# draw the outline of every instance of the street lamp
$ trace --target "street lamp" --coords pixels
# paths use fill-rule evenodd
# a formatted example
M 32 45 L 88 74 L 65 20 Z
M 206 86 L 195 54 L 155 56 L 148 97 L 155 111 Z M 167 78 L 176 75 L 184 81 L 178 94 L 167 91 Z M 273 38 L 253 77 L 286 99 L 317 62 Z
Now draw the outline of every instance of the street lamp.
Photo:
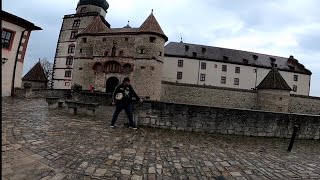
M 2 58 L 2 65 L 3 65 L 9 60 L 7 58 Z

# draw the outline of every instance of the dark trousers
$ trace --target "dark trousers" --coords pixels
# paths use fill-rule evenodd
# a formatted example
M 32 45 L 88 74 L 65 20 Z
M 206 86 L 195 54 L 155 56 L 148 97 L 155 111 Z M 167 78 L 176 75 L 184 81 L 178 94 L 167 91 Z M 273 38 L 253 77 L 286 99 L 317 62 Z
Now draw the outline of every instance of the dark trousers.
M 129 120 L 129 126 L 133 126 L 133 117 L 132 108 L 132 104 L 129 104 L 121 102 L 117 102 L 116 105 L 116 109 L 113 116 L 111 125 L 114 126 L 118 117 L 118 116 L 122 110 L 126 110 L 125 111 Z

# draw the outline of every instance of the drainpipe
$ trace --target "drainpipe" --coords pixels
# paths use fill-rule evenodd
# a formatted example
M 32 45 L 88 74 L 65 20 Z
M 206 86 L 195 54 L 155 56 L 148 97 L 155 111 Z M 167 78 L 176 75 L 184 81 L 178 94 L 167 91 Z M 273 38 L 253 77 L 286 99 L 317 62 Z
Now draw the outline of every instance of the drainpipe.
M 22 31 L 21 37 L 19 43 L 16 55 L 14 66 L 12 81 L 11 88 L 11 96 L 12 96 L 16 95 L 14 93 L 15 80 L 16 70 L 18 59 L 18 58 L 20 47 L 22 43 L 22 41 L 24 34 L 27 30 L 26 28 L 24 31 Z

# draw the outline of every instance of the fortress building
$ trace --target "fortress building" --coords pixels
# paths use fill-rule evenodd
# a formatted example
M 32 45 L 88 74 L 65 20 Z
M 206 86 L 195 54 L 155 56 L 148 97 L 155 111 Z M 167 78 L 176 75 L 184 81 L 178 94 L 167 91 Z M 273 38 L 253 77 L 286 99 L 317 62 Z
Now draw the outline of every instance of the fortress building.
M 292 56 L 287 58 L 251 52 L 179 42 L 171 42 L 165 45 L 168 39 L 152 12 L 139 27 L 131 27 L 129 24 L 121 28 L 111 28 L 109 23 L 105 19 L 109 5 L 105 0 L 80 0 L 77 6 L 75 14 L 64 16 L 57 47 L 54 65 L 53 84 L 52 89 L 69 89 L 74 85 L 81 86 L 83 90 L 88 90 L 93 85 L 97 91 L 106 92 L 112 92 L 117 84 L 121 82 L 124 77 L 130 77 L 132 85 L 141 97 L 148 97 L 152 100 L 180 103 L 184 103 L 234 108 L 253 109 L 282 112 L 294 112 L 319 114 L 320 103 L 318 98 L 309 97 L 311 77 L 311 71 L 307 69 Z

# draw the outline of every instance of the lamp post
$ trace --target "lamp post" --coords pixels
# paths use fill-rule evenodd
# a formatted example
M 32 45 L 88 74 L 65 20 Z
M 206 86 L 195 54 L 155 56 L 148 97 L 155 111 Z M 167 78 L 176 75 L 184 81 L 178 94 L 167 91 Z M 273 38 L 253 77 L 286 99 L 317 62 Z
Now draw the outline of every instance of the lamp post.
M 2 65 L 3 65 L 9 60 L 7 58 L 2 58 Z

